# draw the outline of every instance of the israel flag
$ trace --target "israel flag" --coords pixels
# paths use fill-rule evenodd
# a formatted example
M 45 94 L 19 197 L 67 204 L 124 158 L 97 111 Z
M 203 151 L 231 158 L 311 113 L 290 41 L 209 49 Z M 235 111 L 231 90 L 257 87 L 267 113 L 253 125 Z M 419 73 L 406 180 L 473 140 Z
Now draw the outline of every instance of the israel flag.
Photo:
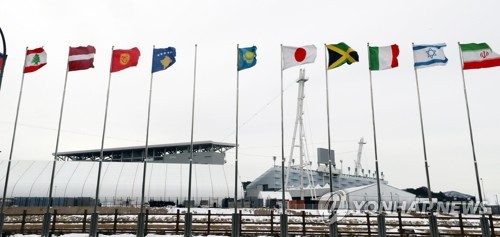
M 445 55 L 443 48 L 447 45 L 444 43 L 440 44 L 426 45 L 413 45 L 414 63 L 414 68 L 421 68 L 434 66 L 445 65 L 448 60 Z

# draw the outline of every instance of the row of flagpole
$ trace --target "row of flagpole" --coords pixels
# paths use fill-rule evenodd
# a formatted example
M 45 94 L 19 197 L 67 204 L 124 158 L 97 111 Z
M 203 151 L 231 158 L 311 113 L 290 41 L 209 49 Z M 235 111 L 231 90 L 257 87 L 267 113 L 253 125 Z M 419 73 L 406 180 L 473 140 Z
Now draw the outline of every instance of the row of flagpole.
M 253 47 L 253 51 L 248 48 L 243 48 L 248 51 L 240 51 L 239 45 L 237 45 L 237 55 L 236 110 L 236 144 L 235 167 L 235 188 L 234 209 L 235 219 L 237 219 L 237 199 L 238 155 L 238 130 L 239 92 L 239 71 L 254 66 L 256 62 L 256 47 Z M 281 133 L 282 155 L 282 197 L 283 201 L 282 210 L 284 215 L 286 210 L 284 201 L 286 188 L 284 185 L 284 163 L 285 159 L 284 152 L 283 98 L 283 72 L 286 68 L 314 62 L 315 54 L 313 59 L 307 58 L 310 48 L 294 48 L 296 58 L 298 53 L 305 54 L 301 62 L 285 62 L 283 48 L 285 46 L 281 45 L 282 56 L 281 67 Z M 100 175 L 102 167 L 102 161 L 104 158 L 104 144 L 112 73 L 123 69 L 116 69 L 114 63 L 114 46 L 111 51 L 113 51 L 109 74 L 105 113 L 98 172 L 96 188 L 96 200 L 92 217 L 92 224 L 95 227 L 90 230 L 96 230 L 97 220 L 97 207 L 99 195 L 100 181 Z M 55 168 L 59 145 L 61 124 L 63 119 L 64 103 L 66 92 L 67 79 L 70 68 L 71 46 L 68 58 L 68 63 L 65 78 L 56 143 L 49 193 L 49 200 L 44 218 L 44 230 L 42 236 L 48 236 L 48 224 L 50 221 L 50 210 Z M 394 63 L 387 68 L 381 68 L 383 62 L 379 62 L 375 69 L 372 68 L 371 47 L 367 44 L 370 55 L 370 69 L 369 69 L 373 131 L 374 141 L 378 199 L 379 207 L 381 203 L 380 183 L 378 165 L 377 141 L 375 121 L 375 111 L 372 78 L 372 70 L 380 70 L 397 67 L 397 53 L 395 67 Z M 15 120 L 6 178 L 3 195 L 1 210 L 2 216 L 4 210 L 7 187 L 16 134 L 17 125 L 27 64 L 28 50 L 26 47 L 25 63 L 21 82 L 21 86 Z M 461 65 L 464 93 L 468 118 L 468 122 L 479 197 L 481 204 L 483 200 L 480 183 L 471 124 L 464 72 L 464 64 L 462 52 L 461 50 Z M 331 158 L 330 104 L 329 102 L 328 79 L 328 71 L 343 64 L 343 62 L 339 65 L 330 68 L 333 64 L 328 46 L 325 43 L 325 67 L 326 89 L 327 118 L 328 140 L 328 153 Z M 144 186 L 148 155 L 149 125 L 151 106 L 151 98 L 153 85 L 153 74 L 156 69 L 152 69 L 150 80 L 150 84 L 145 152 L 143 158 L 144 171 L 143 172 L 143 184 L 141 196 L 141 210 L 139 219 L 144 215 Z M 190 150 L 191 156 L 189 161 L 190 167 L 189 175 L 188 202 L 188 214 L 190 214 L 191 198 L 191 182 L 193 155 L 194 110 L 195 106 L 196 72 L 197 45 L 195 45 L 195 54 L 193 88 L 192 122 L 191 127 L 191 145 Z M 415 77 L 416 81 L 419 106 L 420 122 L 422 137 L 422 141 L 424 152 L 424 163 L 426 171 L 427 184 L 429 201 L 432 202 L 431 198 L 430 179 L 428 169 L 428 162 L 425 144 L 424 126 L 420 98 L 420 91 L 418 83 L 418 78 L 417 67 L 415 67 Z M 357 61 L 357 52 L 355 58 L 351 48 L 335 51 L 343 57 L 333 59 L 342 60 L 349 64 Z M 330 191 L 333 191 L 332 178 L 332 162 L 329 158 L 330 184 Z M 138 235 L 143 234 L 143 226 L 138 226 Z M 246 66 L 241 64 L 241 58 L 247 56 L 247 60 L 242 62 L 247 64 Z M 130 54 L 129 56 L 119 60 L 130 60 Z M 171 65 L 172 57 L 171 60 L 162 70 Z M 3 227 L 3 215 L 2 218 L 0 227 Z M 98 233 L 91 233 L 91 236 L 96 236 Z M 153 56 L 153 67 L 155 62 L 154 54 Z M 239 231 L 235 225 L 234 229 Z M 293 47 L 286 47 L 287 50 Z M 152 50 L 155 51 L 154 45 Z

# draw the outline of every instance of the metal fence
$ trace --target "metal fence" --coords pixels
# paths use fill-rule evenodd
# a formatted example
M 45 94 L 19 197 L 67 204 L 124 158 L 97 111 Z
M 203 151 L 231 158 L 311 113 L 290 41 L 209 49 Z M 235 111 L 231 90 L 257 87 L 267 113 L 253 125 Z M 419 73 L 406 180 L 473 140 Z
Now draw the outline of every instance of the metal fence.
M 378 223 L 380 219 L 373 213 L 367 213 L 347 216 L 337 222 L 338 226 L 338 234 L 344 236 L 377 236 L 379 226 L 385 227 L 386 236 L 431 236 L 429 218 L 427 214 L 416 213 L 412 215 L 403 215 L 399 213 L 392 215 L 386 214 L 384 223 Z M 241 235 L 249 236 L 258 235 L 280 235 L 280 214 L 271 209 L 258 209 L 252 214 L 241 213 Z M 482 236 L 483 232 L 480 221 L 481 216 L 460 214 L 456 216 L 437 216 L 437 229 L 440 236 Z M 166 214 L 164 210 L 146 209 L 145 225 L 146 233 L 155 234 L 183 234 L 185 213 L 178 209 Z M 309 214 L 305 211 L 288 211 L 288 235 L 329 235 L 328 225 L 324 223 L 325 218 L 320 215 Z M 193 224 L 192 228 L 193 234 L 208 235 L 231 235 L 232 214 L 222 214 L 209 210 L 204 214 L 193 213 Z M 135 233 L 137 226 L 137 212 L 120 212 L 118 208 L 111 211 L 102 211 L 99 217 L 98 232 L 106 234 Z M 78 233 L 88 233 L 90 225 L 90 211 L 86 209 L 81 213 L 58 212 L 56 208 L 52 215 L 51 234 Z M 40 234 L 42 228 L 43 214 L 39 213 L 31 213 L 24 209 L 22 213 L 14 214 L 7 214 L 4 230 L 8 234 Z M 500 216 L 486 215 L 490 236 L 500 235 Z

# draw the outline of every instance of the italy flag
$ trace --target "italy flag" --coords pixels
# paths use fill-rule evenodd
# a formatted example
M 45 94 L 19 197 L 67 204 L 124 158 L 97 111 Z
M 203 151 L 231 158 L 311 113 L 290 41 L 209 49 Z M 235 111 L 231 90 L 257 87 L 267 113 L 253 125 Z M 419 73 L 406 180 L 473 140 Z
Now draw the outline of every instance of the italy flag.
M 398 60 L 397 58 L 399 54 L 399 49 L 398 45 L 394 44 L 390 46 L 378 47 L 369 47 L 369 70 L 382 70 L 394 68 L 398 66 Z

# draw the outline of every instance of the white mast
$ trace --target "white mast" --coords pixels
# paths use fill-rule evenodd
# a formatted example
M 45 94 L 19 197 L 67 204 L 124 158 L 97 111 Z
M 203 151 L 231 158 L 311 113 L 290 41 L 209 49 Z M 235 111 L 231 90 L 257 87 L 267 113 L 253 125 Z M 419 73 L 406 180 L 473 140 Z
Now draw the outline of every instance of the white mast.
M 306 142 L 303 122 L 303 104 L 305 96 L 304 93 L 304 83 L 309 80 L 305 76 L 305 69 L 301 69 L 299 78 L 296 83 L 299 83 L 298 94 L 298 98 L 296 118 L 290 154 L 286 176 L 285 183 L 285 187 L 288 187 L 289 176 L 292 165 L 293 154 L 297 137 L 297 129 L 299 126 L 299 152 L 300 162 L 298 166 L 300 170 L 300 178 L 299 182 L 300 194 L 301 200 L 304 200 L 304 180 L 305 174 L 304 167 L 311 165 L 309 162 L 304 162 L 306 158 L 305 151 Z M 310 179 L 310 175 L 308 175 L 308 179 Z M 311 180 L 308 181 L 311 182 Z
M 359 176 L 360 171 L 361 173 L 362 168 L 361 164 L 362 152 L 363 145 L 366 144 L 363 137 L 362 137 L 358 143 L 359 144 L 358 148 L 357 159 L 355 165 L 355 176 Z

